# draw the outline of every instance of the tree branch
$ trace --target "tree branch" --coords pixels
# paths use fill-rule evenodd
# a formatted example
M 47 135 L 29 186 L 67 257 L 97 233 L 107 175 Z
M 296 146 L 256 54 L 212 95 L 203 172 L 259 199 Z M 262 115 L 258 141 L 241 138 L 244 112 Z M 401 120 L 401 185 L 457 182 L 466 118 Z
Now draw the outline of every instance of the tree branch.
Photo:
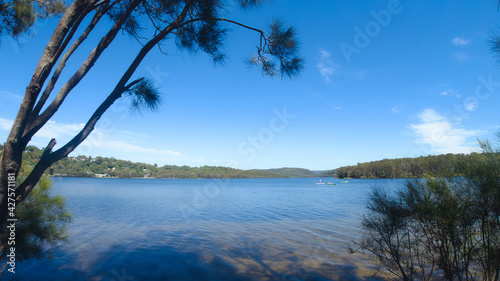
M 260 33 L 262 37 L 265 38 L 265 32 L 262 30 L 243 24 L 232 20 L 221 18 L 195 18 L 197 19 L 192 19 L 187 21 L 183 23 L 180 27 L 183 27 L 188 24 L 200 21 L 217 21 L 226 22 L 237 25 L 244 28 Z M 261 40 L 261 44 L 262 46 L 262 42 Z
M 32 113 L 31 121 L 24 133 L 32 129 L 32 121 L 37 117 L 40 112 L 46 101 L 50 95 L 58 79 L 68 60 L 77 48 L 85 41 L 89 34 L 91 32 L 102 17 L 109 8 L 110 7 L 102 7 L 94 16 L 89 24 L 85 30 L 80 36 L 72 45 L 69 50 L 65 53 L 60 62 L 54 73 L 48 83 L 41 97 L 37 103 Z M 83 13 L 79 20 L 78 25 L 79 25 L 89 12 L 95 8 L 95 6 L 91 6 Z M 77 30 L 74 28 L 73 32 Z
M 92 0 L 75 0 L 70 6 L 59 22 L 36 68 L 29 84 L 26 90 L 21 106 L 15 119 L 7 140 L 4 146 L 4 151 L 1 157 L 0 174 L 0 227 L 0 231 L 4 231 L 5 221 L 7 214 L 7 202 L 6 197 L 8 186 L 7 174 L 12 173 L 18 176 L 22 161 L 22 153 L 27 143 L 22 141 L 21 138 L 30 117 L 31 112 L 43 85 L 61 53 L 61 47 L 64 43 L 71 28 L 78 19 L 80 14 Z
M 23 182 L 15 191 L 16 205 L 22 202 L 37 184 L 46 169 L 51 166 L 53 162 L 50 161 L 51 156 L 51 152 L 56 144 L 56 141 L 53 137 L 45 149 L 40 159 L 28 176 Z
M 92 131 L 95 125 L 105 111 L 127 90 L 136 84 L 140 82 L 143 78 L 138 79 L 126 85 L 125 85 L 149 51 L 174 29 L 179 28 L 181 22 L 185 19 L 186 15 L 190 8 L 190 3 L 188 3 L 183 10 L 177 19 L 146 44 L 143 47 L 117 84 L 113 91 L 94 113 L 80 133 L 64 146 L 53 153 L 55 158 L 61 158 L 66 156 L 85 140 L 85 139 Z
M 21 106 L 8 139 L 15 140 L 20 139 L 25 129 L 35 102 L 41 90 L 41 88 L 62 51 L 60 50 L 69 42 L 68 37 L 72 35 L 74 25 L 80 17 L 81 11 L 85 9 L 89 3 L 88 0 L 76 0 L 68 9 L 60 21 L 52 37 L 47 45 L 43 54 L 36 68 L 29 85 L 26 90 Z M 18 145 L 17 143 L 18 148 L 22 150 L 25 148 Z
M 38 130 L 45 125 L 48 120 L 53 116 L 72 89 L 78 85 L 79 83 L 93 66 L 102 53 L 111 43 L 129 16 L 143 0 L 134 0 L 127 9 L 125 13 L 121 16 L 108 33 L 101 40 L 95 49 L 94 49 L 86 60 L 76 72 L 61 89 L 50 105 L 33 121 L 28 132 L 23 137 L 23 142 L 27 143 Z
M 135 80 L 122 89 L 117 89 L 111 94 L 108 97 L 99 107 L 94 113 L 82 130 L 70 141 L 66 145 L 54 152 L 52 150 L 56 144 L 56 140 L 51 138 L 51 140 L 45 149 L 40 159 L 34 168 L 20 186 L 15 191 L 16 204 L 21 203 L 28 195 L 36 185 L 46 169 L 56 162 L 65 157 L 84 141 L 93 130 L 95 125 L 102 115 L 121 95 L 124 92 L 143 80 L 143 78 Z
M 68 44 L 82 19 L 85 11 L 91 4 L 91 0 L 77 0 L 70 6 L 59 23 L 44 51 L 28 87 L 26 93 L 25 98 L 28 97 L 32 99 L 32 105 L 35 102 L 37 97 L 41 90 L 41 88 L 64 49 Z M 29 107 L 30 111 L 33 107 Z
M 79 133 L 71 140 L 58 150 L 51 152 L 55 144 L 55 140 L 48 145 L 42 157 L 30 174 L 16 190 L 16 202 L 22 202 L 31 191 L 39 180 L 45 170 L 57 161 L 65 157 L 70 153 L 87 138 L 94 129 L 96 124 L 104 113 L 116 100 L 120 98 L 123 93 L 144 79 L 143 78 L 137 79 L 126 85 L 126 83 L 130 78 L 146 55 L 156 44 L 173 30 L 179 27 L 181 22 L 185 19 L 186 15 L 191 6 L 189 2 L 184 8 L 182 12 L 177 19 L 151 40 L 144 46 L 129 67 L 106 100 L 99 106 Z
M 184 21 L 186 16 L 188 12 L 191 8 L 191 1 L 189 1 L 183 9 L 179 16 L 169 25 L 143 46 L 138 54 L 115 87 L 115 89 L 119 89 L 124 87 L 127 82 L 131 77 L 144 58 L 154 46 L 155 46 L 164 38 L 171 32 L 181 26 L 182 21 Z

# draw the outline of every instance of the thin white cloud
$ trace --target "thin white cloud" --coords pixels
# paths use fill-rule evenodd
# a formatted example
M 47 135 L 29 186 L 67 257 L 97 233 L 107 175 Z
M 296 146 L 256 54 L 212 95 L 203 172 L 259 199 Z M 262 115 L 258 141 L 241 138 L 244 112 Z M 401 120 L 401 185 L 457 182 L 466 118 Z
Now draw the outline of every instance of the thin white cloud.
M 49 120 L 45 126 L 41 128 L 39 132 L 36 133 L 35 137 L 46 139 L 52 139 L 52 138 L 68 140 L 75 135 L 82 129 L 84 125 L 83 123 L 79 124 L 61 124 L 54 121 Z M 0 130 L 6 131 L 10 131 L 14 121 L 3 118 L 0 118 Z
M 451 43 L 456 46 L 464 46 L 469 44 L 470 40 L 466 39 L 462 37 L 456 37 L 451 40 Z
M 452 89 L 450 89 L 440 92 L 440 95 L 448 96 L 453 94 L 456 92 Z
M 11 128 L 13 124 L 13 121 L 11 120 L 6 119 L 2 118 L 0 118 L 0 130 L 9 131 L 10 131 Z
M 90 147 L 101 150 L 106 149 L 112 151 L 116 151 L 124 154 L 129 153 L 140 153 L 156 155 L 161 156 L 159 155 L 166 156 L 179 156 L 182 154 L 179 152 L 167 150 L 160 150 L 152 148 L 143 147 L 125 142 L 120 140 L 110 139 L 108 137 L 104 137 L 98 141 L 94 140 L 91 137 L 82 143 L 82 147 Z
M 478 104 L 476 102 L 470 101 L 468 102 L 464 105 L 466 110 L 469 111 L 475 111 L 477 108 Z
M 49 120 L 44 127 L 42 127 L 38 133 L 34 136 L 36 136 L 49 139 L 53 138 L 60 139 L 68 139 L 75 135 L 84 127 L 84 123 L 76 124 L 61 124 L 54 121 Z
M 401 104 L 398 104 L 392 107 L 391 110 L 391 111 L 395 113 L 399 113 L 403 110 L 405 106 L 404 103 L 399 103 Z
M 461 96 L 460 94 L 457 94 L 457 91 L 451 88 L 440 92 L 439 94 L 445 96 L 454 96 L 458 98 L 462 97 Z
M 11 93 L 10 92 L 1 90 L 0 93 L 1 96 L 7 97 L 14 100 L 20 101 L 24 98 L 22 96 Z
M 329 59 L 331 55 L 331 53 L 323 49 L 320 49 L 321 59 Z
M 471 56 L 469 55 L 471 54 L 461 51 L 458 51 L 451 53 L 451 58 L 456 61 L 460 62 L 469 60 Z M 452 39 L 451 42 L 454 46 L 461 47 L 468 45 L 470 42 L 471 41 L 462 37 L 456 37 Z
M 469 138 L 473 137 L 483 132 L 476 130 L 468 130 L 456 127 L 458 124 L 449 122 L 445 117 L 438 114 L 432 109 L 426 109 L 418 115 L 420 122 L 419 124 L 412 124 L 408 127 L 413 130 L 417 138 L 417 142 L 430 146 L 431 151 L 437 153 L 471 153 L 475 148 L 468 141 Z
M 138 154 L 144 156 L 144 158 L 158 158 L 168 156 L 181 156 L 182 154 L 176 151 L 156 149 L 143 146 L 125 141 L 123 139 L 130 139 L 130 132 L 126 131 L 112 131 L 96 128 L 88 137 L 72 154 L 94 155 L 104 153 L 108 155 L 115 152 L 117 155 Z M 53 121 L 48 121 L 46 125 L 34 136 L 32 144 L 38 146 L 45 146 L 51 138 L 56 138 L 58 144 L 55 149 L 63 145 L 73 138 L 84 126 L 84 123 L 76 124 L 63 124 Z M 14 121 L 8 119 L 0 118 L 0 130 L 9 132 Z
M 451 56 L 455 61 L 466 61 L 470 59 L 470 55 L 468 53 L 460 52 L 454 52 L 456 53 L 452 53 Z
M 327 82 L 331 82 L 331 78 L 334 74 L 337 67 L 337 65 L 335 65 L 331 59 L 331 53 L 323 49 L 320 49 L 321 58 L 317 65 L 317 67 L 321 75 L 324 79 Z

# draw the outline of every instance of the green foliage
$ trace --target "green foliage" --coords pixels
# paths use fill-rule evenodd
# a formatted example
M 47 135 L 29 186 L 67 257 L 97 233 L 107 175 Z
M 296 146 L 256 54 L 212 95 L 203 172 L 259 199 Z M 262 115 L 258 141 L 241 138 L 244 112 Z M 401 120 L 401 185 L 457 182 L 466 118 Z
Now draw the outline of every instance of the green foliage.
M 262 172 L 267 171 L 271 173 L 276 173 L 281 175 L 284 177 L 297 178 L 302 177 L 306 178 L 307 177 L 316 177 L 319 175 L 307 169 L 295 168 L 277 168 L 279 169 L 259 170 L 253 170 L 256 171 L 260 171 Z
M 463 176 L 467 171 L 466 163 L 473 162 L 482 157 L 480 153 L 473 153 L 469 154 L 449 154 L 433 156 L 424 156 L 416 158 L 387 159 L 365 163 L 359 163 L 354 166 L 346 166 L 322 173 L 321 176 L 326 177 L 351 178 L 407 178 L 438 177 Z M 500 161 L 500 154 L 494 154 L 493 157 Z
M 158 108 L 161 101 L 160 92 L 154 87 L 154 83 L 147 79 L 143 79 L 127 91 L 125 93 L 129 95 L 132 100 L 131 104 L 131 108 L 138 111 L 142 110 L 143 108 L 147 108 L 152 111 L 156 111 Z
M 39 1 L 27 0 L 0 0 L 0 35 L 5 32 L 14 37 L 26 32 L 29 28 L 33 26 L 37 18 L 44 18 L 60 14 L 66 9 L 64 1 L 58 0 Z
M 298 57 L 298 43 L 294 38 L 297 36 L 295 27 L 286 27 L 285 23 L 281 20 L 275 20 L 270 27 L 271 31 L 268 40 L 266 53 L 272 55 L 279 60 L 279 71 L 283 76 L 292 77 L 297 76 L 300 71 L 303 67 L 303 60 Z
M 30 194 L 31 195 L 16 208 L 16 216 L 19 222 L 16 228 L 16 254 L 20 261 L 32 258 L 40 258 L 44 256 L 44 250 L 47 245 L 53 245 L 67 238 L 65 224 L 71 221 L 71 215 L 65 208 L 65 199 L 60 196 L 53 196 L 50 194 L 51 182 L 49 178 L 44 176 Z
M 500 63 L 500 35 L 497 33 L 490 35 L 490 41 L 489 39 L 490 46 L 490 50 L 493 54 L 495 57 L 497 61 L 497 63 Z
M 249 9 L 261 6 L 264 2 L 267 2 L 271 0 L 235 0 L 235 2 L 239 4 L 243 9 Z
M 94 177 L 98 176 L 107 177 L 130 178 L 287 178 L 310 177 L 316 177 L 317 174 L 307 169 L 293 168 L 286 168 L 263 170 L 244 170 L 225 167 L 208 166 L 196 167 L 168 165 L 161 167 L 143 163 L 136 163 L 129 161 L 103 157 L 98 157 L 94 158 L 81 155 L 77 157 L 64 158 L 49 168 L 48 175 L 55 176 L 84 177 Z M 42 151 L 34 146 L 29 146 L 24 154 L 24 165 L 29 168 L 33 168 L 41 157 Z
M 283 20 L 274 20 L 270 25 L 269 35 L 267 38 L 261 35 L 261 44 L 258 48 L 257 52 L 249 61 L 250 65 L 255 66 L 260 66 L 264 75 L 275 76 L 279 73 L 283 79 L 283 77 L 292 78 L 298 75 L 304 67 L 304 60 L 298 56 L 299 52 L 299 44 L 296 38 L 297 36 L 295 27 L 287 27 Z
M 365 232 L 362 239 L 356 243 L 361 249 L 370 253 L 377 257 L 391 274 L 405 280 L 430 280 L 434 278 L 449 280 L 497 280 L 500 276 L 500 164 L 498 150 L 492 150 L 487 141 L 483 147 L 484 153 L 474 155 L 461 165 L 463 177 L 429 179 L 408 181 L 403 189 L 393 194 L 378 190 L 373 191 L 368 203 L 368 212 L 363 216 L 362 225 Z
M 65 207 L 65 199 L 60 196 L 54 196 L 50 194 L 51 182 L 48 176 L 43 176 L 27 198 L 22 203 L 17 205 L 15 211 L 17 221 L 15 232 L 15 245 L 2 245 L 2 262 L 6 261 L 5 252 L 10 246 L 14 246 L 16 250 L 16 260 L 21 261 L 33 258 L 41 258 L 48 254 L 46 247 L 57 243 L 63 241 L 67 238 L 66 225 L 71 219 L 71 215 Z M 17 179 L 18 184 L 24 180 L 29 171 L 33 168 L 33 164 L 36 163 L 41 155 L 40 149 L 30 145 L 23 155 L 24 160 L 23 165 Z
M 222 62 L 224 58 L 224 55 L 222 51 L 226 37 L 227 28 L 221 25 L 220 21 L 216 20 L 222 17 L 222 10 L 224 5 L 225 4 L 218 0 L 193 1 L 193 9 L 200 20 L 194 20 L 183 26 L 176 35 L 176 43 L 179 48 L 187 50 L 192 54 L 196 54 L 200 50 L 206 53 L 212 58 L 214 62 Z

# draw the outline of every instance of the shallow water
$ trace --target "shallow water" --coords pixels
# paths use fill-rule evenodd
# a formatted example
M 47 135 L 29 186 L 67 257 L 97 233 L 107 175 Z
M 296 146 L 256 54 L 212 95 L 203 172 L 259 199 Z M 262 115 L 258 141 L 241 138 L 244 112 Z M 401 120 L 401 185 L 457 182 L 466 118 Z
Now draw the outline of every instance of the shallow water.
M 375 185 L 391 189 L 399 187 L 405 180 L 350 180 L 346 185 L 335 179 L 336 185 L 316 185 L 317 179 L 248 179 L 204 180 L 156 179 L 112 179 L 54 178 L 54 193 L 62 195 L 67 199 L 67 208 L 73 212 L 73 219 L 68 228 L 70 236 L 67 242 L 52 248 L 52 258 L 18 263 L 14 275 L 7 272 L 2 275 L 9 280 L 242 280 L 382 280 L 375 264 L 369 257 L 359 254 L 349 254 L 346 248 L 360 233 L 359 216 L 364 210 L 368 194 Z

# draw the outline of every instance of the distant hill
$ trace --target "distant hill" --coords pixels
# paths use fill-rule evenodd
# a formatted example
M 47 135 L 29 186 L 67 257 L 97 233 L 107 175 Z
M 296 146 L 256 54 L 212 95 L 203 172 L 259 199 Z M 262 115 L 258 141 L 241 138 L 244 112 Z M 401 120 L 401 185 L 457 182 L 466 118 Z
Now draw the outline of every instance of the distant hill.
M 460 176 L 464 174 L 465 164 L 478 157 L 479 153 L 469 154 L 450 154 L 412 158 L 387 159 L 358 164 L 351 166 L 346 166 L 331 170 L 322 172 L 299 168 L 260 169 L 244 170 L 225 167 L 206 166 L 198 167 L 168 165 L 162 166 L 134 162 L 112 158 L 79 156 L 64 158 L 53 165 L 46 173 L 52 176 L 81 177 L 107 177 L 130 178 L 290 178 L 313 177 L 360 178 L 402 178 Z M 29 146 L 23 154 L 23 158 L 28 167 L 36 164 L 41 157 L 42 151 L 34 146 Z M 498 161 L 500 161 L 500 155 L 496 154 Z M 0 145 L 0 153 L 4 146 Z
M 250 171 L 254 171 L 267 172 L 279 175 L 280 177 L 289 178 L 293 178 L 312 177 L 316 177 L 319 175 L 318 174 L 310 170 L 301 168 L 274 168 L 276 169 L 258 170 L 248 170 Z
M 302 177 L 313 177 L 318 175 L 310 170 L 297 168 L 289 168 L 258 170 L 244 170 L 225 167 L 206 166 L 196 167 L 168 165 L 162 166 L 134 162 L 112 158 L 102 157 L 89 157 L 81 155 L 76 157 L 68 157 L 61 160 L 56 163 L 45 172 L 52 176 L 77 177 L 107 177 L 130 178 L 279 178 Z M 34 166 L 41 157 L 42 151 L 38 148 L 34 146 L 29 146 L 26 150 L 23 155 L 25 163 L 29 166 Z M 0 144 L 0 152 L 3 148 Z
M 364 178 L 368 179 L 379 178 L 409 178 L 424 177 L 428 176 L 433 177 L 437 177 L 460 176 L 464 174 L 465 164 L 481 154 L 475 153 L 470 154 L 448 154 L 433 156 L 424 156 L 416 158 L 385 159 L 383 160 L 364 163 L 359 163 L 356 165 L 342 167 L 322 173 L 321 176 L 326 177 L 349 178 Z M 500 161 L 500 157 L 497 153 L 498 161 Z

